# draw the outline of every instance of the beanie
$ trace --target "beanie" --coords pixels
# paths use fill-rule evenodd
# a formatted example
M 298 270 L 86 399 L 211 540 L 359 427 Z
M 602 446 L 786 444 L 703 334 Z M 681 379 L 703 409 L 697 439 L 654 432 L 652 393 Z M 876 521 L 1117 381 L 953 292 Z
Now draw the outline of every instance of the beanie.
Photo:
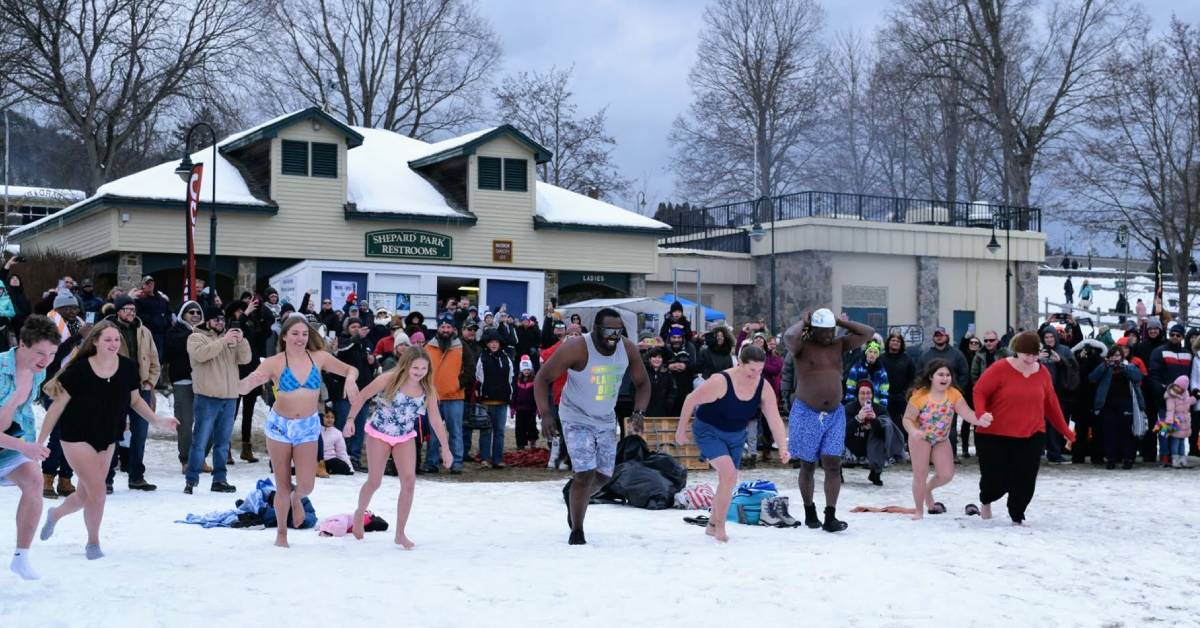
M 126 294 L 123 294 L 115 298 L 114 303 L 115 310 L 119 310 L 129 305 L 133 305 L 134 301 L 131 297 Z
M 412 344 L 424 343 L 426 339 L 423 333 L 418 331 L 410 336 L 410 340 Z
M 1184 375 L 1180 375 L 1173 381 L 1174 385 L 1178 386 L 1186 391 L 1189 389 L 1189 380 L 1188 376 Z
M 1039 352 L 1041 344 L 1037 334 L 1031 331 L 1025 331 L 1016 335 L 1011 341 L 1009 347 L 1014 353 L 1035 354 Z
M 65 290 L 57 295 L 53 302 L 53 307 L 55 310 L 66 307 L 72 307 L 79 308 L 79 303 L 75 296 L 68 291 Z
M 212 306 L 205 309 L 204 314 L 204 320 L 206 323 L 211 320 L 219 318 L 224 318 L 224 313 L 222 309 L 218 307 Z
M 1170 327 L 1169 333 L 1174 334 L 1178 334 L 1181 336 L 1186 336 L 1186 329 L 1183 325 L 1179 324 L 1175 324 Z
M 533 368 L 532 362 L 528 356 L 522 355 L 519 365 L 519 370 L 521 371 L 532 370 Z
M 1161 330 L 1163 326 L 1160 320 L 1156 318 L 1150 318 L 1146 323 L 1146 329 L 1159 329 Z

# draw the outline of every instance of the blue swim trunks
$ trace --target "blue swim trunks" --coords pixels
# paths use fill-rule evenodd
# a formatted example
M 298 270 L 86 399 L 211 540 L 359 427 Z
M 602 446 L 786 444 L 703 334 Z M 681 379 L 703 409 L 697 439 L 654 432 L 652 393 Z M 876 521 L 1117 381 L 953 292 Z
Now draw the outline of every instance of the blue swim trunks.
M 740 464 L 747 438 L 747 433 L 745 429 L 735 432 L 723 431 L 703 421 L 698 420 L 693 423 L 692 429 L 694 441 L 699 449 L 704 460 L 710 461 L 721 456 L 730 456 L 735 468 L 740 468 Z
M 276 414 L 273 409 L 268 411 L 264 430 L 266 438 L 294 446 L 317 441 L 322 428 L 319 415 L 315 414 L 305 418 L 297 419 L 289 419 Z
M 792 458 L 808 462 L 817 462 L 821 456 L 832 456 L 841 457 L 845 447 L 845 411 L 843 406 L 839 404 L 830 412 L 821 412 L 810 408 L 797 398 L 793 404 L 788 421 L 788 449 Z

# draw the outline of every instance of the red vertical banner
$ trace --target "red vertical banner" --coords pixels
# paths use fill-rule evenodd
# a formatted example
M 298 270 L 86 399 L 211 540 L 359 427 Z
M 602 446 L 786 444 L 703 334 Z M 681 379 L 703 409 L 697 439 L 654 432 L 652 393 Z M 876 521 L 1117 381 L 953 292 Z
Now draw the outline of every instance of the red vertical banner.
M 197 296 L 196 281 L 195 232 L 196 219 L 200 195 L 203 167 L 203 163 L 198 163 L 193 166 L 188 183 L 186 205 L 187 210 L 186 241 L 186 258 L 184 299 L 189 300 L 195 300 Z

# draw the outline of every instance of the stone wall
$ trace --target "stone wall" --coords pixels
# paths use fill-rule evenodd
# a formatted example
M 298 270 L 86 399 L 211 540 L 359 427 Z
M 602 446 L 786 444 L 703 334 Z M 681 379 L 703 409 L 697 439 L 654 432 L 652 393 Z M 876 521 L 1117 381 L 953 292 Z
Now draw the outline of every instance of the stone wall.
M 949 328 L 949 322 L 939 322 L 940 297 L 939 280 L 939 259 L 932 257 L 917 257 L 917 323 L 924 332 L 924 336 L 927 340 L 932 337 L 933 329 L 940 324 Z
M 552 308 L 551 298 L 558 300 L 559 280 L 559 273 L 555 270 L 546 270 L 544 273 L 544 311 L 549 312 Z
M 126 291 L 139 286 L 143 275 L 142 271 L 143 266 L 141 253 L 132 253 L 127 252 L 118 254 L 117 267 L 117 285 Z
M 1014 328 L 1032 329 L 1036 324 L 1039 310 L 1038 289 L 1038 264 L 1031 262 L 1016 262 L 1012 279 L 1014 291 L 1013 297 L 1015 301 L 1014 307 L 1015 311 L 1012 323 Z
M 629 289 L 629 297 L 647 297 L 646 279 L 646 275 L 636 274 L 630 274 Z
M 237 257 L 237 275 L 235 279 L 234 291 L 231 296 L 235 298 L 239 296 L 244 292 L 249 292 L 254 293 L 257 281 L 257 259 L 249 257 Z
M 832 272 L 827 256 L 815 251 L 802 251 L 794 253 L 776 254 L 776 325 L 782 328 L 799 319 L 801 313 L 808 308 L 830 307 L 833 301 Z M 735 310 L 733 324 L 759 316 L 770 319 L 771 278 L 770 256 L 755 257 L 756 286 L 745 288 L 752 292 L 749 308 L 739 311 L 739 304 L 744 297 L 739 297 L 743 287 L 735 288 Z

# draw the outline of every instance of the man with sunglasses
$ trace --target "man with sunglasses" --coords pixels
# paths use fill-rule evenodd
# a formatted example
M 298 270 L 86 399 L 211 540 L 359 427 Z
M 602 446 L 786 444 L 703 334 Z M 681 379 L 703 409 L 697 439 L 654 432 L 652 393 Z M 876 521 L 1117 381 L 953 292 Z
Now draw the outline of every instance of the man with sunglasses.
M 535 396 L 544 432 L 548 441 L 556 436 L 555 419 L 560 420 L 574 475 L 566 494 L 570 530 L 569 545 L 586 544 L 583 525 L 589 500 L 611 477 L 615 467 L 618 419 L 615 409 L 619 389 L 626 370 L 630 370 L 635 389 L 634 409 L 630 417 L 632 432 L 640 432 L 651 391 L 648 375 L 634 343 L 623 335 L 624 328 L 619 312 L 605 307 L 596 314 L 592 332 L 585 336 L 565 340 L 535 376 Z M 556 412 L 551 396 L 552 384 L 565 373 L 567 380 Z
M 1153 350 L 1148 364 L 1149 374 L 1146 393 L 1147 399 L 1151 396 L 1158 400 L 1162 400 L 1167 386 L 1180 376 L 1191 377 L 1192 354 L 1184 344 L 1185 329 L 1182 325 L 1176 324 L 1170 327 L 1166 342 Z M 1153 426 L 1162 413 L 1162 403 L 1157 406 L 1157 415 L 1147 417 L 1148 423 L 1147 434 L 1151 434 L 1152 443 L 1148 445 L 1143 444 L 1143 452 L 1152 451 L 1157 445 L 1157 440 L 1153 436 L 1149 428 Z M 1167 452 L 1158 451 L 1160 458 L 1167 455 Z

